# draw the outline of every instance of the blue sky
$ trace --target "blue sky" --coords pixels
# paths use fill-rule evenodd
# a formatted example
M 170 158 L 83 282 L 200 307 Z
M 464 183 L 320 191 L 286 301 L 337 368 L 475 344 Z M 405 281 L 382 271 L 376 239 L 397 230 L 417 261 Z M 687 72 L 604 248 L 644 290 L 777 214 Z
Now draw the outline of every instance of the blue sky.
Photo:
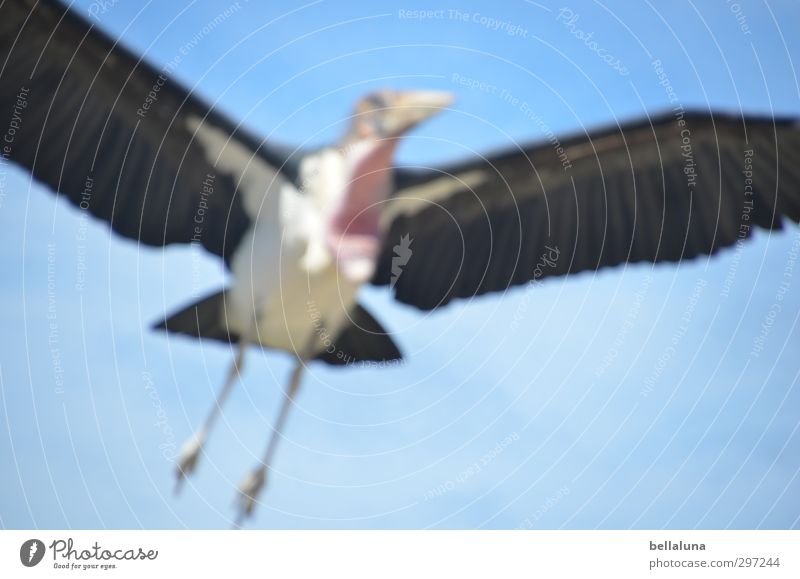
M 800 227 L 769 235 L 761 231 L 743 250 L 673 266 L 637 266 L 581 275 L 460 302 L 428 315 L 394 303 L 386 290 L 366 289 L 362 299 L 396 335 L 408 362 L 390 369 L 334 369 L 317 365 L 305 380 L 253 527 L 274 528 L 795 528 L 800 527 L 800 328 L 800 264 L 784 274 L 800 244 Z M 310 146 L 336 141 L 352 105 L 363 92 L 380 87 L 421 87 L 454 91 L 457 105 L 414 133 L 399 151 L 399 163 L 430 164 L 541 137 L 545 127 L 566 134 L 663 110 L 669 102 L 651 63 L 659 59 L 684 107 L 800 117 L 798 15 L 794 0 L 645 3 L 572 1 L 565 3 L 341 3 L 241 2 L 207 35 L 202 29 L 230 4 L 206 2 L 184 4 L 120 2 L 98 17 L 103 28 L 161 67 L 200 35 L 174 71 L 174 77 L 247 126 L 280 142 Z M 202 420 L 231 360 L 230 348 L 151 333 L 148 328 L 160 315 L 226 283 L 221 263 L 185 247 L 153 250 L 113 237 L 16 171 L 8 173 L 0 203 L 2 327 L 0 334 L 0 526 L 7 528 L 228 528 L 236 486 L 260 455 L 290 369 L 286 355 L 250 351 L 243 382 L 233 395 L 198 472 L 180 498 L 172 496 L 172 453 Z M 577 29 L 620 63 L 616 70 L 575 35 Z M 413 10 L 436 11 L 427 20 L 408 16 Z M 75 5 L 86 13 L 93 3 L 82 0 Z

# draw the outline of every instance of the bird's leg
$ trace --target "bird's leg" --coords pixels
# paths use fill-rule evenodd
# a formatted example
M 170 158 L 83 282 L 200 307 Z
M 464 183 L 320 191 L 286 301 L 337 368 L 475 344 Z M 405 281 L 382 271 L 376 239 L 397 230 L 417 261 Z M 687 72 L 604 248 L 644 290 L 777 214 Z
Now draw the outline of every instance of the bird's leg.
M 183 446 L 180 453 L 176 471 L 177 480 L 175 490 L 176 494 L 180 491 L 184 479 L 193 473 L 209 433 L 218 416 L 225 401 L 229 395 L 243 367 L 244 355 L 248 343 L 247 334 L 242 334 L 237 347 L 237 352 L 222 388 L 217 395 L 206 419 L 202 426 Z
M 292 372 L 279 413 L 262 459 L 259 465 L 245 477 L 239 488 L 237 497 L 238 511 L 235 527 L 239 527 L 245 518 L 251 515 L 255 507 L 258 496 L 265 486 L 269 469 L 280 438 L 291 405 L 297 393 L 305 366 L 313 353 L 314 335 L 302 354 L 298 354 L 297 364 Z

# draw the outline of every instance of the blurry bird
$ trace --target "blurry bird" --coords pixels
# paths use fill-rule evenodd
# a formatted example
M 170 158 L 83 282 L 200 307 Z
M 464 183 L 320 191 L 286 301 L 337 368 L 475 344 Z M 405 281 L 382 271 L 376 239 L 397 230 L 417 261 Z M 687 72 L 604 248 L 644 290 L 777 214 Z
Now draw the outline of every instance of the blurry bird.
M 406 133 L 452 103 L 450 94 L 433 91 L 377 91 L 359 101 L 340 144 L 314 151 L 284 148 L 253 136 L 83 20 L 55 2 L 5 2 L 0 11 L 0 111 L 12 111 L 16 137 L 2 149 L 3 160 L 15 161 L 55 192 L 107 222 L 115 231 L 148 246 L 195 242 L 225 260 L 235 284 L 164 319 L 158 329 L 239 344 L 235 359 L 207 420 L 183 448 L 177 467 L 178 484 L 194 471 L 209 432 L 241 369 L 249 344 L 289 352 L 297 361 L 263 459 L 239 487 L 239 519 L 252 514 L 305 366 L 316 359 L 334 365 L 401 359 L 400 351 L 380 324 L 357 301 L 361 284 L 389 285 L 398 301 L 429 311 L 456 299 L 502 290 L 540 277 L 567 274 L 630 262 L 676 261 L 714 252 L 748 238 L 755 228 L 779 229 L 785 218 L 800 221 L 800 131 L 795 121 L 674 110 L 662 115 L 575 136 L 533 144 L 439 168 L 394 168 L 395 148 Z

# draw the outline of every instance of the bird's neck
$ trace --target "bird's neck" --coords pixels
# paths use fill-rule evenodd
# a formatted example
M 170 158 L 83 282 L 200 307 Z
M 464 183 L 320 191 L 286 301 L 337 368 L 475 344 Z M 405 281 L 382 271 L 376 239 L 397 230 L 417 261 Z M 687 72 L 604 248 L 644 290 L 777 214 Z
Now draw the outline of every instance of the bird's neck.
M 341 272 L 353 282 L 366 282 L 372 275 L 381 245 L 379 226 L 381 212 L 385 205 L 384 201 L 391 195 L 393 157 L 397 143 L 395 139 L 369 142 L 356 142 L 342 148 L 346 173 L 343 195 L 328 220 L 328 244 Z

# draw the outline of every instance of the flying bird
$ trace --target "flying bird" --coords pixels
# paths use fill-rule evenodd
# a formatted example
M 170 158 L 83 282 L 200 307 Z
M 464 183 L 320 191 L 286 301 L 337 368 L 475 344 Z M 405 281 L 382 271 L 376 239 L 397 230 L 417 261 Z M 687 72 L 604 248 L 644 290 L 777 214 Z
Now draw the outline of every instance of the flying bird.
M 251 514 L 266 481 L 277 443 L 306 365 L 318 361 L 337 366 L 402 359 L 400 350 L 382 325 L 357 301 L 361 285 L 387 286 L 398 301 L 423 310 L 434 310 L 456 299 L 497 292 L 534 280 L 634 262 L 679 262 L 745 241 L 758 228 L 775 229 L 800 220 L 800 128 L 795 120 L 689 111 L 681 109 L 555 140 L 549 139 L 435 168 L 394 167 L 394 151 L 407 133 L 453 104 L 447 92 L 376 90 L 358 101 L 348 120 L 349 128 L 337 144 L 312 151 L 288 147 L 258 138 L 171 79 L 168 69 L 156 69 L 56 1 L 6 1 L 0 10 L 0 112 L 11 118 L 12 140 L 2 143 L 3 162 L 15 162 L 55 193 L 109 224 L 114 231 L 143 245 L 198 244 L 224 261 L 234 280 L 230 286 L 156 322 L 157 329 L 236 344 L 238 351 L 207 419 L 183 448 L 176 468 L 178 485 L 195 470 L 209 433 L 239 375 L 249 345 L 287 352 L 297 360 L 262 461 L 243 480 L 238 494 L 239 519 Z

